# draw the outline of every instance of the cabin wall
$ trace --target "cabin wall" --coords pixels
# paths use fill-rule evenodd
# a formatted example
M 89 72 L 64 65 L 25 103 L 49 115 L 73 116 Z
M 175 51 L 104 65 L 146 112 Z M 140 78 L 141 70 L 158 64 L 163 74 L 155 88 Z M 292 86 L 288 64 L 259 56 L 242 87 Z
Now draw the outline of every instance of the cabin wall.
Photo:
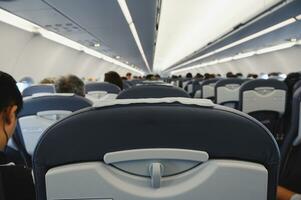
M 199 73 L 218 73 L 224 75 L 228 72 L 236 73 L 240 72 L 246 75 L 249 73 L 255 73 L 259 74 L 260 73 L 281 72 L 287 74 L 291 72 L 301 71 L 301 46 L 296 46 L 291 48 L 264 54 L 254 56 L 242 59 L 229 62 L 196 69 L 192 70 L 188 70 L 194 74 Z M 189 71 L 183 71 L 178 74 L 184 75 Z
M 109 71 L 117 71 L 120 75 L 124 76 L 129 70 L 115 65 L 84 53 L 65 46 L 44 38 L 40 35 L 27 32 L 4 23 L 0 22 L 0 69 L 11 74 L 18 80 L 26 76 L 30 76 L 37 82 L 46 77 L 55 77 L 72 73 L 80 77 L 94 77 L 103 80 L 104 74 Z M 140 75 L 133 72 L 131 73 L 134 75 Z

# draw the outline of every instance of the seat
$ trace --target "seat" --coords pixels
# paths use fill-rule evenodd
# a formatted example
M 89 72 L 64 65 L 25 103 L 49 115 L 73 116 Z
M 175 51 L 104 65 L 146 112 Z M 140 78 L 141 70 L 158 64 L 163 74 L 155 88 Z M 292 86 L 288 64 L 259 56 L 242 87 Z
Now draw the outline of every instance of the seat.
M 249 80 L 245 79 L 240 79 L 233 78 L 229 79 L 223 79 L 218 81 L 215 86 L 216 102 L 218 104 L 226 106 L 233 108 L 238 109 L 239 101 L 239 89 L 242 83 L 243 83 Z
M 185 97 L 189 98 L 190 96 L 182 89 L 177 87 L 162 85 L 141 85 L 139 86 L 135 86 L 131 88 L 120 93 L 117 97 L 117 99 L 132 99 L 151 98 L 155 98 L 174 97 Z
M 273 134 L 276 138 L 279 144 L 283 138 L 284 134 L 282 129 L 283 125 L 282 117 L 285 112 L 286 102 L 287 88 L 286 84 L 280 81 L 273 79 L 265 80 L 259 79 L 255 80 L 249 81 L 241 85 L 239 93 L 239 98 L 240 102 L 239 109 L 243 112 L 248 114 L 252 116 L 258 120 L 266 126 Z
M 301 193 L 300 183 L 301 175 L 300 170 L 301 166 L 301 162 L 300 158 L 301 154 L 301 131 L 300 127 L 301 123 L 301 106 L 300 108 L 301 100 L 301 88 L 298 88 L 294 93 L 291 107 L 292 107 L 291 121 L 288 132 L 285 137 L 284 141 L 281 147 L 281 167 L 280 184 L 285 187 L 297 193 Z
M 191 97 L 194 97 L 195 96 L 195 92 L 200 89 L 200 83 L 203 81 L 199 79 L 196 80 L 192 80 L 187 83 L 184 89 Z
M 95 103 L 96 102 L 104 100 L 110 100 L 115 99 L 120 92 L 121 91 L 119 87 L 113 84 L 105 82 L 99 82 L 95 83 L 88 83 L 85 85 L 85 89 L 86 95 L 85 97 Z
M 18 116 L 18 125 L 15 132 L 14 137 L 14 141 L 10 141 L 13 147 L 15 143 L 22 146 L 19 150 L 28 157 L 31 157 L 36 146 L 41 136 L 46 129 L 51 125 L 57 121 L 69 115 L 73 112 L 84 108 L 92 106 L 92 103 L 88 100 L 82 97 L 76 95 L 70 94 L 55 94 L 57 95 L 41 96 L 34 97 L 24 100 L 24 105 L 21 111 Z
M 34 94 L 38 94 L 40 93 L 45 94 L 54 93 L 56 92 L 55 87 L 55 86 L 51 84 L 43 84 L 39 85 L 35 85 L 28 87 L 23 90 L 22 95 L 24 97 L 32 96 Z
M 58 122 L 46 131 L 35 150 L 33 162 L 36 187 L 38 200 L 53 199 L 104 199 L 141 200 L 145 199 L 178 200 L 188 199 L 193 200 L 201 199 L 210 200 L 246 200 L 263 199 L 274 200 L 276 191 L 279 160 L 279 152 L 276 142 L 268 130 L 261 124 L 244 113 L 215 104 L 208 100 L 204 100 L 184 98 L 165 98 L 155 99 L 116 100 L 101 107 L 95 107 L 78 112 Z
M 216 82 L 220 80 L 221 79 L 216 78 L 211 79 L 205 80 L 200 83 L 200 89 L 196 91 L 197 96 L 198 95 L 200 94 L 201 98 L 205 99 L 209 99 L 213 101 L 214 103 L 215 99 L 215 86 Z

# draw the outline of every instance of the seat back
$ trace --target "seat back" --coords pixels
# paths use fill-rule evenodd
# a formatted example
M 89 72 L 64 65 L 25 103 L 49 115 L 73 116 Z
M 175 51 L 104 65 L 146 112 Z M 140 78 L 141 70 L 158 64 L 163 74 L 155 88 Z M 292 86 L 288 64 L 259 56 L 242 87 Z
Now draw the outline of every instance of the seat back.
M 120 92 L 121 91 L 119 87 L 113 84 L 105 82 L 99 82 L 95 83 L 89 83 L 85 85 L 85 89 L 86 95 L 85 97 L 95 103 L 96 102 L 106 100 L 110 100 L 115 99 Z
M 194 200 L 199 199 L 214 200 L 218 199 L 233 200 L 275 199 L 279 154 L 277 144 L 268 130 L 254 119 L 238 111 L 230 110 L 205 100 L 182 98 L 118 100 L 102 107 L 95 107 L 74 114 L 58 122 L 46 131 L 45 135 L 41 138 L 34 154 L 34 175 L 37 188 L 38 199 L 86 199 L 92 197 L 96 199 L 117 199 L 130 200 L 155 199 L 174 200 L 187 199 Z
M 271 79 L 267 80 L 260 79 L 256 80 L 249 81 L 241 85 L 239 93 L 240 105 L 240 110 L 256 118 L 268 128 L 274 135 L 279 142 L 283 137 L 283 133 L 281 129 L 282 117 L 285 111 L 286 103 L 287 88 L 286 84 L 280 81 Z
M 248 80 L 246 79 L 238 79 L 232 78 L 230 79 L 223 79 L 218 81 L 215 86 L 216 102 L 218 104 L 226 106 L 237 109 L 239 104 L 239 91 L 240 85 L 246 81 Z
M 53 93 L 57 92 L 55 90 L 55 86 L 51 84 L 43 84 L 39 85 L 35 85 L 28 87 L 23 90 L 22 95 L 24 97 L 32 96 L 33 94 L 44 93 Z
M 190 96 L 182 89 L 177 87 L 162 85 L 141 85 L 139 86 L 135 86 L 131 88 L 120 93 L 117 97 L 117 99 L 132 99 L 151 98 L 155 98 L 174 97 L 185 97 L 189 98 Z
M 220 79 L 215 78 L 213 79 L 204 80 L 201 84 L 201 95 L 202 93 L 201 97 L 205 99 L 209 99 L 213 101 L 215 101 L 215 85 Z
M 282 185 L 297 193 L 301 193 L 300 183 L 299 181 L 301 178 L 300 170 L 301 164 L 300 160 L 301 150 L 301 131 L 300 127 L 301 123 L 301 87 L 295 90 L 291 106 L 291 115 L 290 128 L 287 133 L 285 137 L 284 141 L 281 147 L 281 168 L 280 181 Z
M 41 136 L 46 129 L 54 123 L 59 120 L 69 115 L 73 112 L 90 106 L 93 104 L 88 100 L 79 96 L 71 94 L 67 95 L 57 94 L 58 95 L 40 96 L 34 97 L 24 100 L 24 105 L 22 110 L 18 116 L 18 126 L 16 130 L 15 136 L 18 141 L 24 148 L 26 152 L 25 153 L 32 156 L 34 150 Z

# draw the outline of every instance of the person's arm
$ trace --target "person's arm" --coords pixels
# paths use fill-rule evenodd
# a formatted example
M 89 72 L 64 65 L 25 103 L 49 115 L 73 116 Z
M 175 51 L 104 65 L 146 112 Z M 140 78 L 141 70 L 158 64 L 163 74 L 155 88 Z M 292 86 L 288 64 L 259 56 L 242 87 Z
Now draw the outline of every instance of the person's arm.
M 299 195 L 283 187 L 279 186 L 277 188 L 277 200 L 301 200 L 301 195 Z

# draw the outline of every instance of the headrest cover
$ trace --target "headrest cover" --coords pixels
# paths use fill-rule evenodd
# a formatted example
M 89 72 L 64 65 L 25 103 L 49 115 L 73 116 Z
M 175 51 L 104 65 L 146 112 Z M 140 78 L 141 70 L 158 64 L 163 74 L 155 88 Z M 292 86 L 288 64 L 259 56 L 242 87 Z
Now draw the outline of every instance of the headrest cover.
M 139 85 L 141 86 L 136 86 L 122 92 L 118 95 L 117 99 L 128 99 L 147 98 L 155 98 L 174 97 L 185 97 L 189 98 L 190 96 L 182 89 L 170 86 L 160 85 Z

